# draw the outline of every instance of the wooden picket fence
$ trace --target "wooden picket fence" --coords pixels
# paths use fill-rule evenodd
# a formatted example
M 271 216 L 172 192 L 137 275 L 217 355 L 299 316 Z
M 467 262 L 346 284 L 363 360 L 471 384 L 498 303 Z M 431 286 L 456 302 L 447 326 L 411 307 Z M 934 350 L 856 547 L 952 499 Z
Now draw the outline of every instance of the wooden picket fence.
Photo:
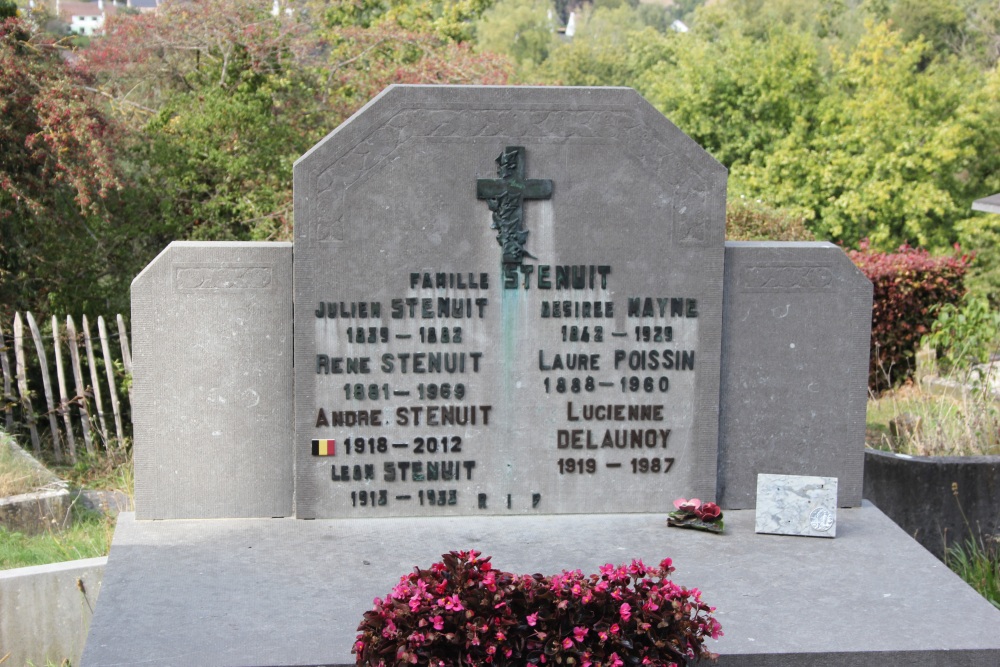
M 131 390 L 121 397 L 115 378 L 111 339 L 103 316 L 97 317 L 97 332 L 103 364 L 104 387 L 95 354 L 95 341 L 88 318 L 83 316 L 80 330 L 70 315 L 65 318 L 65 330 L 60 330 L 58 318 L 52 315 L 50 333 L 43 334 L 31 312 L 15 313 L 11 327 L 6 329 L 0 322 L 0 367 L 3 383 L 0 402 L 5 430 L 10 433 L 28 430 L 36 458 L 42 454 L 43 440 L 39 433 L 39 421 L 47 419 L 49 437 L 43 441 L 47 447 L 50 442 L 54 461 L 75 463 L 77 459 L 77 437 L 81 436 L 87 452 L 93 454 L 96 448 L 123 447 L 126 441 L 124 428 L 122 398 L 131 402 Z M 117 318 L 117 335 L 120 348 L 119 360 L 127 376 L 131 377 L 132 367 L 128 335 L 123 317 L 119 314 Z M 37 384 L 40 375 L 45 409 L 41 408 L 36 390 L 29 386 L 31 379 Z M 59 400 L 53 390 L 49 360 L 54 357 Z M 69 390 L 63 349 L 68 351 L 73 390 Z M 34 355 L 26 341 L 29 336 L 33 341 Z M 109 430 L 108 421 L 113 421 L 114 433 Z M 110 401 L 110 413 L 106 408 L 105 397 Z M 29 367 L 29 357 L 38 365 Z M 84 359 L 89 373 L 84 376 Z

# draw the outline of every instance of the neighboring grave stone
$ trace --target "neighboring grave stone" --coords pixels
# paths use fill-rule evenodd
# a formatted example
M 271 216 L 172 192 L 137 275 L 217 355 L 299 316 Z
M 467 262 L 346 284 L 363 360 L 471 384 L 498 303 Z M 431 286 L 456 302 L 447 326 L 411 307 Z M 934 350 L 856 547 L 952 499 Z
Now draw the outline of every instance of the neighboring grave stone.
M 292 305 L 290 301 L 292 248 L 291 243 L 173 242 L 134 279 L 132 287 L 134 468 L 136 516 L 140 519 L 274 517 L 292 514 L 293 461 L 292 448 Z
M 676 496 L 714 497 L 716 479 L 726 171 L 631 89 L 513 88 L 395 86 L 387 90 L 300 159 L 295 166 L 295 237 L 296 515 L 305 518 L 372 516 L 665 511 Z

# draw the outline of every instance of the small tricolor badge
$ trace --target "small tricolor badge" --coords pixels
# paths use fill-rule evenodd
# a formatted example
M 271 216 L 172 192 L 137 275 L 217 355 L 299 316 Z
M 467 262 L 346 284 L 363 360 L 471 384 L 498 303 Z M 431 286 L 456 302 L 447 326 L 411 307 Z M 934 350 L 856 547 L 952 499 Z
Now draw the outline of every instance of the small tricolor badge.
M 311 442 L 313 456 L 335 456 L 335 440 L 331 439 L 313 439 Z

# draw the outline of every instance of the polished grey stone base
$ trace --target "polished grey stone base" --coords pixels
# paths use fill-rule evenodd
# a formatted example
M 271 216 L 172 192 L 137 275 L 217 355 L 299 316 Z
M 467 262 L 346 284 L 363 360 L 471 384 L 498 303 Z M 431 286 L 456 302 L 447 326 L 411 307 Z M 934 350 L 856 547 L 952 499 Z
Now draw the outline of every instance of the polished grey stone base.
M 665 515 L 638 515 L 320 520 L 268 519 L 135 521 L 133 513 L 121 514 L 82 663 L 85 667 L 137 665 L 271 666 L 284 665 L 354 665 L 350 651 L 357 624 L 376 596 L 384 596 L 413 565 L 428 566 L 446 551 L 473 548 L 492 556 L 497 567 L 522 574 L 580 568 L 593 573 L 602 563 L 673 558 L 677 583 L 702 589 L 705 601 L 715 606 L 726 636 L 710 645 L 723 666 L 789 666 L 934 665 L 991 666 L 1000 664 L 1000 610 L 995 609 L 874 507 L 867 503 L 862 508 L 840 509 L 835 540 L 754 534 L 754 511 L 726 511 L 726 535 L 716 535 L 666 527 Z

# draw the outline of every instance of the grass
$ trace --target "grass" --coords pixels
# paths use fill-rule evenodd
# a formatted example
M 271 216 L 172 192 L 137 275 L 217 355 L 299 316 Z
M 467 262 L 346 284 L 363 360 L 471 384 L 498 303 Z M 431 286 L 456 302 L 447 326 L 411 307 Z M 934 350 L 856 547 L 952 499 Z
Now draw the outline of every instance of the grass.
M 866 442 L 871 448 L 916 456 L 1000 455 L 1000 406 L 985 392 L 976 389 L 957 396 L 932 394 L 913 384 L 907 384 L 868 401 Z
M 103 556 L 108 554 L 114 529 L 115 520 L 100 513 L 74 507 L 66 528 L 30 536 L 0 528 L 0 569 L 9 569 Z
M 970 537 L 966 542 L 949 547 L 945 555 L 946 565 L 1000 610 L 1000 549 L 995 546 L 988 547 L 980 541 Z
M 134 483 L 132 461 L 130 449 L 118 449 L 113 446 L 110 450 L 90 455 L 85 451 L 77 451 L 77 462 L 73 464 L 59 464 L 46 460 L 46 467 L 62 479 L 66 480 L 74 487 L 89 489 L 118 490 L 131 497 L 133 496 Z
M 992 541 L 987 545 L 980 534 L 980 538 L 970 537 L 963 542 L 950 546 L 945 553 L 945 563 L 953 571 L 996 607 L 1000 610 L 1000 536 L 992 535 Z M 969 533 L 975 534 L 959 498 L 958 484 L 953 482 L 951 490 Z

